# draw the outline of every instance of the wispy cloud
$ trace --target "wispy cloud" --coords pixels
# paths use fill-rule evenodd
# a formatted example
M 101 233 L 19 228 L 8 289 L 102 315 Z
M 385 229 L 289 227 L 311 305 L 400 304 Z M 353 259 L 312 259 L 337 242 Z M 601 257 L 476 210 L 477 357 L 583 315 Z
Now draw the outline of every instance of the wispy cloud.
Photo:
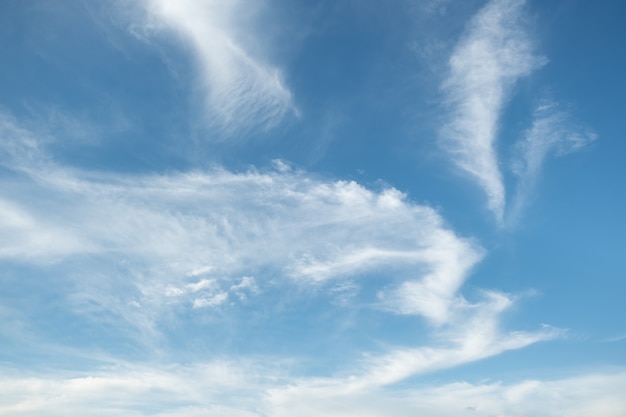
M 3 258 L 34 264 L 71 261 L 77 257 L 93 260 L 100 270 L 107 263 L 115 265 L 122 261 L 128 277 L 121 277 L 117 272 L 107 279 L 131 280 L 136 289 L 127 293 L 128 301 L 113 297 L 119 308 L 135 310 L 138 305 L 148 310 L 173 303 L 183 303 L 197 308 L 218 307 L 229 299 L 240 300 L 251 296 L 268 284 L 265 275 L 279 277 L 295 285 L 322 285 L 330 280 L 355 278 L 366 273 L 385 270 L 387 281 L 379 299 L 369 300 L 370 306 L 402 314 L 420 314 L 439 326 L 447 321 L 449 307 L 472 267 L 483 257 L 483 251 L 475 241 L 457 236 L 431 207 L 412 203 L 404 194 L 393 188 L 373 191 L 351 181 L 320 180 L 277 161 L 276 170 L 235 173 L 220 169 L 210 171 L 153 175 L 121 176 L 60 167 L 49 158 L 30 132 L 16 126 L 4 128 L 2 165 L 18 174 L 20 189 L 7 187 L 0 202 L 9 214 L 0 224 L 4 235 L 12 238 L 1 241 L 0 254 Z M 80 299 L 106 303 L 111 301 L 98 289 Z
M 528 201 L 532 196 L 540 176 L 545 159 L 551 154 L 558 156 L 564 156 L 581 148 L 596 140 L 597 136 L 594 132 L 575 123 L 567 112 L 559 108 L 558 104 L 545 100 L 535 111 L 532 125 L 525 134 L 524 138 L 516 144 L 516 155 L 513 165 L 513 171 L 518 177 L 518 183 L 508 215 L 507 224 L 515 227 Z
M 118 317 L 123 327 L 134 329 L 141 338 L 157 337 L 159 317 L 176 306 L 185 310 L 216 308 L 247 300 L 277 285 L 301 285 L 327 288 L 329 298 L 337 297 L 337 287 L 324 284 L 336 280 L 350 291 L 342 294 L 344 306 L 359 293 L 359 276 L 374 272 L 386 279 L 378 289 L 378 298 L 359 301 L 387 313 L 424 316 L 433 326 L 438 343 L 432 347 L 396 349 L 367 363 L 357 385 L 385 385 L 413 375 L 477 360 L 555 336 L 553 332 L 505 334 L 498 329 L 498 316 L 514 301 L 501 293 L 486 293 L 485 300 L 470 304 L 459 293 L 473 266 L 482 259 L 484 252 L 476 242 L 457 236 L 431 207 L 415 204 L 395 188 L 372 191 L 354 182 L 317 179 L 278 160 L 274 170 L 234 173 L 220 169 L 204 172 L 127 176 L 63 168 L 47 157 L 31 132 L 7 123 L 1 164 L 16 173 L 20 182 L 20 190 L 4 191 L 2 204 L 10 209 L 0 226 L 4 236 L 10 231 L 11 240 L 1 241 L 0 252 L 2 258 L 33 265 L 60 263 L 69 279 L 92 264 L 94 279 L 73 286 L 74 292 L 67 297 L 78 310 L 97 319 L 105 311 Z M 79 271 L 71 260 L 81 258 Z
M 255 20 L 257 11 L 263 6 L 261 2 L 238 0 L 225 2 L 217 0 L 184 0 L 173 2 L 165 0 L 143 0 L 148 16 L 143 28 L 149 32 L 162 32 L 175 34 L 193 50 L 200 68 L 202 84 L 198 88 L 206 90 L 207 114 L 206 119 L 212 124 L 220 128 L 222 133 L 228 136 L 235 132 L 241 132 L 252 127 L 266 129 L 272 128 L 293 108 L 291 91 L 286 87 L 280 70 L 269 63 L 264 51 L 267 46 L 262 43 L 262 26 Z
M 507 384 L 498 382 L 474 384 L 467 382 L 460 382 L 437 386 L 399 389 L 394 391 L 379 389 L 373 389 L 347 393 L 343 390 L 317 389 L 313 387 L 293 386 L 272 390 L 270 400 L 270 415 L 280 417 L 296 414 L 300 416 L 311 417 L 326 415 L 345 417 L 360 416 L 379 417 L 392 415 L 397 416 L 423 415 L 428 416 L 451 416 L 468 415 L 480 417 L 499 416 L 519 417 L 529 415 L 543 417 L 601 415 L 621 417 L 626 403 L 620 390 L 621 386 L 626 380 L 624 371 L 615 373 L 599 373 L 552 381 L 530 380 Z
M 322 288 L 330 299 L 342 295 L 341 305 L 345 307 L 359 294 L 360 277 L 375 273 L 384 281 L 375 288 L 378 298 L 361 298 L 358 302 L 379 313 L 423 316 L 431 325 L 428 335 L 434 342 L 425 346 L 393 347 L 348 365 L 340 371 L 351 376 L 304 382 L 319 389 L 361 391 L 396 383 L 411 376 L 457 366 L 559 336 L 561 331 L 547 327 L 535 332 L 508 332 L 500 329 L 500 315 L 514 303 L 514 297 L 493 291 L 484 293 L 480 301 L 470 302 L 459 293 L 473 266 L 483 258 L 484 250 L 473 240 L 459 237 L 432 208 L 412 202 L 395 188 L 373 191 L 354 182 L 319 179 L 276 160 L 274 170 L 235 173 L 222 169 L 200 172 L 126 176 L 63 167 L 47 156 L 33 134 L 11 122 L 4 123 L 1 165 L 15 174 L 3 180 L 2 203 L 11 214 L 0 223 L 1 234 L 10 233 L 11 239 L 0 241 L 0 258 L 35 267 L 57 265 L 56 272 L 72 282 L 65 297 L 73 311 L 96 322 L 103 319 L 119 334 L 132 334 L 143 346 L 160 345 L 159 324 L 169 316 L 205 309 L 221 309 L 283 286 Z M 339 287 L 326 284 L 338 280 Z M 19 181 L 19 189 L 9 186 Z
M 479 417 L 498 416 L 580 417 L 591 415 L 621 417 L 626 406 L 622 390 L 626 380 L 626 372 L 586 374 L 565 379 L 549 380 L 527 380 L 513 383 L 491 382 L 476 383 L 458 382 L 437 386 L 405 388 L 393 392 L 375 387 L 362 391 L 329 390 L 295 384 L 276 369 L 250 362 L 236 364 L 225 361 L 166 367 L 120 364 L 113 368 L 86 375 L 33 375 L 29 377 L 12 377 L 9 369 L 0 376 L 0 414 L 28 417 L 46 414 L 54 417 L 79 414 L 85 416 L 141 416 L 148 412 L 157 417 L 207 416 L 252 417 L 268 416 L 277 417 L 297 415 L 307 417 L 331 416 L 344 417 L 366 416 L 370 417 L 427 415 L 446 416 L 470 415 Z
M 9 74 L 16 86 L 5 102 L 17 106 L 24 88 L 37 96 L 63 99 L 71 108 L 53 105 L 50 112 L 12 109 L 31 118 L 19 120 L 0 109 L 0 416 L 249 417 L 312 417 L 453 416 L 624 417 L 625 367 L 559 380 L 519 380 L 520 363 L 507 370 L 506 381 L 485 380 L 490 367 L 539 359 L 538 351 L 511 352 L 568 335 L 564 329 L 507 320 L 522 296 L 465 284 L 487 253 L 478 241 L 459 232 L 436 209 L 381 181 L 375 186 L 307 172 L 278 159 L 270 166 L 237 170 L 216 165 L 193 170 L 172 170 L 173 160 L 152 148 L 163 139 L 148 116 L 163 106 L 136 92 L 169 80 L 158 72 L 145 85 L 139 78 L 151 61 L 133 47 L 133 66 L 120 66 L 83 21 L 77 31 L 56 30 L 86 16 L 81 7 L 50 16 L 46 6 L 33 13 L 14 7 L 16 43 L 9 52 L 16 64 Z M 204 101 L 198 108 L 207 116 L 201 130 L 213 141 L 263 136 L 296 109 L 279 64 L 266 35 L 277 12 L 304 21 L 313 15 L 324 27 L 299 56 L 298 83 L 314 102 L 331 102 L 324 94 L 353 94 L 352 88 L 329 91 L 353 74 L 334 73 L 368 57 L 361 47 L 388 49 L 406 33 L 405 20 L 373 22 L 381 16 L 344 7 L 290 6 L 284 13 L 271 7 L 284 3 L 271 0 L 121 0 L 114 5 L 132 10 L 132 32 L 179 58 L 178 47 L 195 59 L 198 76 L 188 83 Z M 486 0 L 452 52 L 441 90 L 446 100 L 440 142 L 458 168 L 486 193 L 488 209 L 502 227 L 515 223 L 534 192 L 547 157 L 576 151 L 595 139 L 594 133 L 579 127 L 555 103 L 542 104 L 515 150 L 516 189 L 509 189 L 497 140 L 502 113 L 516 84 L 546 62 L 534 52 L 522 0 Z M 107 97 L 128 84 L 139 88 L 111 99 L 145 119 L 146 129 L 129 129 L 128 118 L 111 118 L 118 126 L 91 125 L 88 110 L 80 117 L 69 117 L 69 111 L 95 103 L 84 95 L 104 90 Z M 26 35 L 42 27 L 67 49 L 57 65 L 20 75 L 25 64 L 41 62 L 23 53 L 37 39 Z M 385 78 L 387 69 L 401 73 L 407 58 L 394 53 L 376 72 L 385 80 L 375 88 L 392 91 L 403 81 Z M 124 151 L 130 148 L 111 142 L 122 129 L 121 140 L 136 132 L 131 152 L 149 160 L 155 171 L 142 171 Z M 450 0 L 424 0 L 422 13 L 447 17 Z M 344 172 L 349 147 L 342 146 L 338 155 L 322 165 L 332 172 Z M 373 136 L 389 127 L 381 117 L 365 135 L 373 150 L 384 144 Z M 313 92 L 320 73 L 305 66 L 324 60 L 328 89 Z M 90 137 L 108 141 L 101 155 L 77 146 Z M 362 118 L 372 113 L 361 108 L 343 130 L 363 133 Z M 483 282 L 496 283 L 503 259 L 496 259 L 482 271 L 489 274 Z M 365 152 L 366 162 L 392 175 L 403 173 Z M 227 156 L 245 164 L 251 150 L 240 148 Z M 461 367 L 506 353 L 511 356 L 468 369 Z M 183 112 L 172 115 L 173 128 L 186 121 Z M 273 147 L 265 151 L 293 155 L 293 148 Z M 333 117 L 324 132 L 330 137 L 339 118 Z M 84 63 L 67 59 L 90 50 Z M 503 285 L 518 287 L 514 272 Z M 68 73 L 76 75 L 77 85 L 64 82 Z M 440 192 L 418 183 L 413 190 Z M 488 233 L 496 247 L 500 234 Z M 310 133 L 314 118 L 300 132 Z M 115 171 L 122 164 L 136 171 Z M 622 335 L 604 342 L 621 342 Z
M 408 378 L 449 368 L 495 356 L 506 351 L 520 349 L 535 343 L 564 336 L 564 330 L 545 326 L 536 332 L 505 332 L 500 329 L 500 318 L 502 313 L 512 306 L 515 300 L 506 294 L 485 291 L 483 300 L 472 304 L 459 296 L 451 307 L 453 314 L 446 325 L 434 331 L 434 338 L 438 343 L 412 348 L 395 348 L 381 355 L 365 357 L 360 363 L 358 368 L 344 370 L 348 377 L 324 378 L 302 381 L 302 389 L 309 389 L 316 392 L 324 391 L 349 394 L 397 383 Z
M 141 416 L 148 412 L 163 416 L 223 415 L 228 416 L 256 416 L 254 402 L 259 400 L 262 378 L 254 373 L 262 369 L 258 364 L 250 363 L 245 367 L 224 361 L 196 364 L 192 367 L 174 366 L 164 368 L 120 363 L 109 369 L 104 369 L 93 375 L 50 375 L 42 377 L 35 376 L 18 379 L 4 377 L 0 382 L 0 415 L 16 415 L 29 416 L 44 412 L 52 416 L 58 416 L 79 414 L 87 416 L 110 415 Z M 239 396 L 245 394 L 247 400 Z
M 494 214 L 499 222 L 503 219 L 506 197 L 495 144 L 499 126 L 499 118 L 512 88 L 518 80 L 544 64 L 545 59 L 534 54 L 531 38 L 525 26 L 524 0 L 492 0 L 474 16 L 469 25 L 466 33 L 456 46 L 449 62 L 450 67 L 449 74 L 442 86 L 449 109 L 449 120 L 441 131 L 441 144 L 461 170 L 470 175 L 486 193 L 488 207 Z
M 626 340 L 626 334 L 621 334 L 623 335 L 620 335 L 608 338 L 603 341 L 610 342 L 618 342 L 624 340 Z

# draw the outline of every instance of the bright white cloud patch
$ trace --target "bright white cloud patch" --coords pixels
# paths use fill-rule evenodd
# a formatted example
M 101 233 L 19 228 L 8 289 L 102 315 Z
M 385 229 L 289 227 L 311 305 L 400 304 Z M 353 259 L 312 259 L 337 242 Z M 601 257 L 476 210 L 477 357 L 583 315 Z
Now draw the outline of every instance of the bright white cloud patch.
M 207 91 L 207 120 L 229 135 L 252 127 L 266 129 L 274 127 L 293 106 L 290 90 L 284 85 L 280 70 L 265 61 L 263 54 L 264 45 L 259 43 L 263 30 L 255 19 L 255 11 L 263 4 L 249 1 L 189 0 L 173 1 L 161 0 L 144 0 L 148 14 L 147 29 L 152 30 L 166 30 L 179 36 L 194 52 L 201 70 L 202 89 Z
M 543 64 L 546 60 L 534 54 L 531 40 L 524 23 L 524 0 L 492 0 L 473 17 L 464 36 L 457 45 L 449 61 L 450 72 L 442 87 L 450 110 L 450 119 L 441 132 L 443 146 L 450 154 L 459 168 L 466 172 L 480 185 L 487 195 L 489 209 L 493 212 L 498 221 L 502 221 L 505 208 L 506 195 L 495 144 L 499 126 L 499 118 L 512 88 L 519 79 L 528 75 Z

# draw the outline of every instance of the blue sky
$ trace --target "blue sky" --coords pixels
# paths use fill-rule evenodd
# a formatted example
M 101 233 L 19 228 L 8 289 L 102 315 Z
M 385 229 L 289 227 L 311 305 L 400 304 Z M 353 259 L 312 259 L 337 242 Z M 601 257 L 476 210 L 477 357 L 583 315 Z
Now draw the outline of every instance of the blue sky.
M 110 2 L 37 0 L 2 2 L 0 10 L 0 416 L 334 416 L 626 416 L 626 304 L 624 156 L 625 106 L 624 4 L 618 1 L 428 0 L 419 1 L 151 0 Z

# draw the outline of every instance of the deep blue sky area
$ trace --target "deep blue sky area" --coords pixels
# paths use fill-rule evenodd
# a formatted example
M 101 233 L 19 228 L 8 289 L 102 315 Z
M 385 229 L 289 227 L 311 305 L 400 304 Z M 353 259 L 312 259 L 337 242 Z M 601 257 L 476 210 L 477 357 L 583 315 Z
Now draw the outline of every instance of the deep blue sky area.
M 195 0 L 85 1 L 31 0 L 0 3 L 0 416 L 251 417 L 388 416 L 626 417 L 626 303 L 624 153 L 626 4 L 622 1 L 554 0 L 291 1 Z

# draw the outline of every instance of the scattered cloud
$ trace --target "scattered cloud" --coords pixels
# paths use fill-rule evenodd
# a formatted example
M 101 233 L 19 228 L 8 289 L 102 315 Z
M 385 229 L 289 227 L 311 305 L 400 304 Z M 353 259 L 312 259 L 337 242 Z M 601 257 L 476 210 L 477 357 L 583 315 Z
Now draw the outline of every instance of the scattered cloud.
M 13 355 L 0 363 L 0 416 L 199 416 L 262 417 L 300 416 L 375 417 L 392 415 L 580 417 L 590 415 L 624 417 L 626 370 L 551 380 L 527 380 L 433 383 L 430 374 L 565 336 L 568 331 L 543 324 L 534 330 L 509 330 L 502 319 L 522 295 L 474 287 L 473 298 L 462 290 L 471 273 L 488 253 L 475 238 L 461 236 L 435 209 L 390 186 L 371 187 L 353 181 L 317 176 L 276 158 L 270 167 L 235 171 L 222 167 L 154 173 L 119 173 L 65 165 L 50 152 L 62 140 L 72 142 L 129 128 L 125 117 L 105 129 L 55 109 L 25 121 L 0 110 L 0 263 L 6 267 L 9 292 L 0 301 L 0 353 Z M 472 19 L 451 54 L 442 88 L 446 118 L 439 132 L 441 149 L 487 194 L 487 207 L 501 226 L 515 225 L 532 196 L 547 157 L 575 152 L 596 139 L 595 133 L 576 125 L 556 103 L 544 102 L 536 109 L 531 126 L 516 145 L 512 171 L 518 180 L 513 194 L 506 190 L 497 143 L 501 115 L 517 82 L 545 64 L 546 59 L 535 53 L 523 0 L 490 0 Z M 272 23 L 270 3 L 247 0 L 142 0 L 136 4 L 117 2 L 134 10 L 131 32 L 148 40 L 174 40 L 188 49 L 197 63 L 198 77 L 190 83 L 204 97 L 205 120 L 220 141 L 274 129 L 296 106 L 273 55 L 264 28 Z M 447 16 L 450 0 L 429 0 L 419 7 L 428 15 Z M 318 347 L 332 345 L 340 359 L 327 352 L 316 359 Z M 328 120 L 322 143 L 331 137 L 337 118 Z M 317 323 L 296 336 L 292 328 Z M 430 57 L 444 48 L 430 44 Z M 29 361 L 46 366 L 20 366 Z M 215 347 L 223 336 L 225 348 Z M 620 342 L 623 335 L 604 342 Z
M 441 145 L 451 156 L 458 167 L 473 178 L 487 195 L 487 205 L 500 223 L 504 217 L 506 195 L 497 154 L 496 142 L 500 116 L 515 83 L 545 63 L 545 59 L 534 53 L 531 37 L 525 25 L 524 0 L 492 0 L 476 14 L 469 24 L 466 33 L 458 43 L 449 60 L 449 73 L 442 86 L 449 112 L 449 120 L 441 131 Z

